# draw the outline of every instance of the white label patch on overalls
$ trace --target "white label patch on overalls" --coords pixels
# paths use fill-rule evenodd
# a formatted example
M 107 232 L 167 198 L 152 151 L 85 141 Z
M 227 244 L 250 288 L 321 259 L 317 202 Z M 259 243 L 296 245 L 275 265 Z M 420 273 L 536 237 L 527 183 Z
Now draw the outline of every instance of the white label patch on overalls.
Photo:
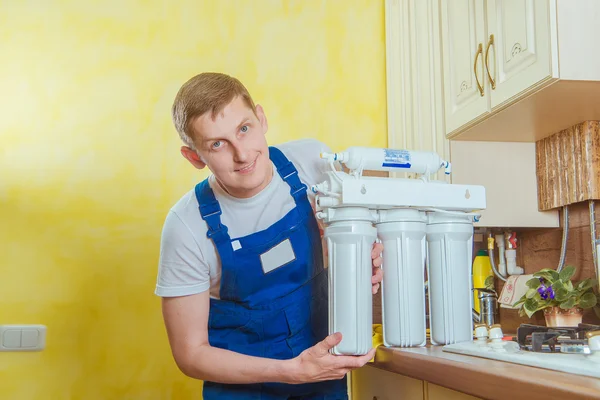
M 263 270 L 265 274 L 270 272 L 287 264 L 296 259 L 290 240 L 286 239 L 275 246 L 266 252 L 260 255 Z

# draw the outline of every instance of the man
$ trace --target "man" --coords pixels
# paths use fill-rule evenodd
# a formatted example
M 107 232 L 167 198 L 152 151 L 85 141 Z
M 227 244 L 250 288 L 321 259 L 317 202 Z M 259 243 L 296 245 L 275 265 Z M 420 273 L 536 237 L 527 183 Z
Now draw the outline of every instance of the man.
M 255 105 L 246 88 L 235 78 L 220 73 L 203 73 L 187 81 L 178 92 L 172 110 L 174 124 L 184 143 L 180 153 L 197 169 L 208 167 L 213 174 L 180 199 L 169 212 L 163 229 L 159 270 L 156 294 L 162 297 L 163 314 L 172 351 L 177 365 L 188 376 L 204 380 L 203 399 L 347 399 L 345 374 L 352 369 L 360 367 L 373 357 L 374 350 L 363 356 L 334 356 L 328 351 L 343 339 L 339 333 L 327 336 L 327 273 L 324 269 L 320 233 L 311 204 L 314 194 L 307 194 L 306 185 L 321 181 L 326 164 L 319 159 L 319 152 L 329 150 L 316 140 L 295 141 L 276 147 L 268 147 L 265 136 L 268 126 L 265 114 L 260 105 Z M 381 245 L 375 245 L 373 251 L 373 292 L 377 291 L 381 277 Z

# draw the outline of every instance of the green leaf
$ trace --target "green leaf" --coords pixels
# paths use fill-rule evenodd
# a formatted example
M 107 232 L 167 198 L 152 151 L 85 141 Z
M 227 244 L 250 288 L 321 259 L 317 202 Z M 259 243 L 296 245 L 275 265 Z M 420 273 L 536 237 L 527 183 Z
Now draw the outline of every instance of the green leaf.
M 529 280 L 526 283 L 527 286 L 532 289 L 537 289 L 541 284 L 541 283 L 538 278 L 533 278 Z
M 574 289 L 573 283 L 571 281 L 567 281 L 565 284 L 566 289 L 570 292 L 572 292 Z
M 494 288 L 494 277 L 492 274 L 485 279 L 484 284 L 485 288 L 493 290 Z
M 567 299 L 569 294 L 566 288 L 562 287 L 559 288 L 554 290 L 555 294 L 555 300 L 559 302 L 562 302 L 566 300 Z
M 522 296 L 519 300 L 512 305 L 514 307 L 516 307 L 524 303 L 527 299 L 525 296 Z
M 537 293 L 537 289 L 528 289 L 528 290 L 525 295 L 526 298 L 529 299 L 533 298 L 538 292 Z
M 541 277 L 545 279 L 550 282 L 554 282 L 558 280 L 559 280 L 559 275 L 555 270 L 551 269 L 545 268 L 533 274 L 534 277 Z
M 592 278 L 588 278 L 578 283 L 576 287 L 578 291 L 584 292 L 592 288 L 597 284 L 597 280 Z
M 559 273 L 559 278 L 562 282 L 566 282 L 575 274 L 576 268 L 572 266 L 567 266 L 561 270 L 560 275 Z
M 580 298 L 579 305 L 580 307 L 584 309 L 592 308 L 593 307 L 597 304 L 597 300 L 596 296 L 592 293 L 586 293 Z
M 523 308 L 525 312 L 529 318 L 537 311 L 538 311 L 538 302 L 534 299 L 532 298 L 528 298 L 524 303 Z
M 571 308 L 575 306 L 576 300 L 574 297 L 571 297 L 567 299 L 567 300 L 560 303 L 560 308 L 566 310 Z

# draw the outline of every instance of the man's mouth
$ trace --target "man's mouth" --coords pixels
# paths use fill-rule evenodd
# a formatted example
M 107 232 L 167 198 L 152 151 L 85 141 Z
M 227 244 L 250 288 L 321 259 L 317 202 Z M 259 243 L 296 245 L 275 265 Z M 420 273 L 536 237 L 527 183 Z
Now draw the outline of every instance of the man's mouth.
M 237 172 L 246 173 L 251 171 L 254 167 L 256 163 L 258 156 L 252 163 L 242 168 L 234 170 Z

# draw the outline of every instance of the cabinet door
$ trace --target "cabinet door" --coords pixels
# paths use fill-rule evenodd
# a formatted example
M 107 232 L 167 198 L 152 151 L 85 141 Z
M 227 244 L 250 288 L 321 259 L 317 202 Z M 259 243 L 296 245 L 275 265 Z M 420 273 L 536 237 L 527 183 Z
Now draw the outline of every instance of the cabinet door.
M 449 145 L 444 128 L 444 109 L 442 80 L 442 69 L 440 37 L 439 0 L 385 0 L 386 39 L 386 61 L 388 136 L 388 146 L 392 148 L 435 152 L 444 160 L 449 160 Z M 442 169 L 435 178 L 439 180 L 449 180 Z M 396 177 L 405 177 L 404 174 L 395 173 Z
M 487 0 L 488 32 L 484 57 L 488 67 L 491 90 L 490 93 L 492 110 L 510 102 L 517 96 L 535 88 L 538 84 L 542 83 L 552 77 L 552 64 L 550 18 L 550 6 L 548 0 Z
M 436 385 L 426 382 L 426 396 L 423 398 L 426 400 L 480 400 L 479 398 L 466 394 Z
M 386 371 L 367 365 L 352 372 L 351 381 L 352 400 L 423 400 L 423 381 L 418 380 Z
M 446 131 L 447 135 L 451 134 L 459 128 L 488 113 L 489 109 L 489 98 L 486 94 L 487 88 L 484 64 L 484 48 L 486 41 L 485 28 L 484 2 L 480 0 L 441 0 L 440 7 L 443 69 L 444 83 L 444 96 Z

